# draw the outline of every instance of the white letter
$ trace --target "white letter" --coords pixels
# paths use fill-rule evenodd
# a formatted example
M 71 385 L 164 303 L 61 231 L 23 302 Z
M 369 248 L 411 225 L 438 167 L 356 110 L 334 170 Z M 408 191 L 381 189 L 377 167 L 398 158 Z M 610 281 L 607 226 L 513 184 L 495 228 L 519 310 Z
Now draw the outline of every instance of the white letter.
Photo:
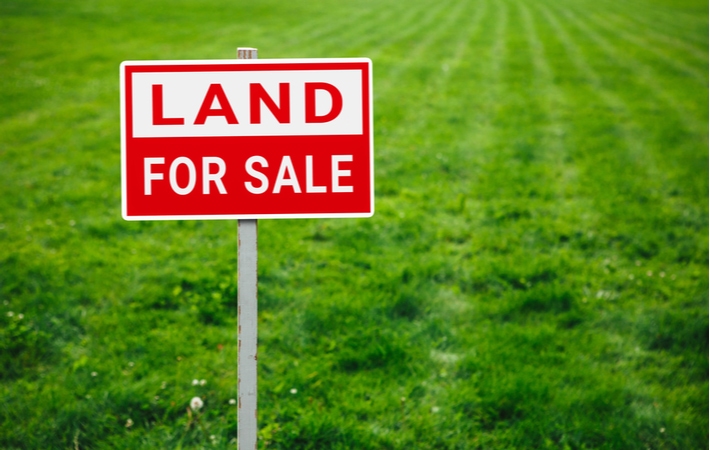
M 273 193 L 279 194 L 282 186 L 292 186 L 295 193 L 301 193 L 301 191 L 290 157 L 287 155 L 283 157 L 275 183 Z M 284 177 L 288 174 L 288 178 Z
M 306 193 L 322 193 L 326 192 L 326 186 L 313 186 L 313 155 L 307 155 L 306 158 Z
M 144 195 L 152 195 L 152 180 L 163 180 L 164 178 L 163 173 L 151 173 L 151 166 L 155 164 L 164 164 L 165 159 L 161 157 L 159 158 L 144 158 Z
M 172 163 L 170 167 L 169 174 L 170 185 L 174 192 L 180 195 L 187 195 L 193 190 L 196 182 L 196 170 L 192 161 L 186 157 L 177 157 Z M 183 164 L 187 166 L 189 175 L 188 178 L 188 185 L 184 188 L 180 187 L 177 182 L 177 169 L 180 164 Z
M 249 158 L 246 162 L 246 170 L 249 175 L 261 181 L 261 186 L 257 188 L 250 182 L 245 182 L 245 186 L 247 190 L 251 193 L 256 194 L 262 194 L 268 189 L 269 183 L 268 179 L 263 173 L 259 172 L 253 168 L 253 164 L 256 163 L 260 164 L 263 167 L 268 167 L 268 163 L 266 159 L 262 157 L 257 155 Z
M 339 162 L 352 162 L 354 156 L 350 155 L 332 155 L 332 192 L 336 193 L 340 193 L 353 192 L 353 186 L 339 186 L 339 177 L 348 177 L 352 174 L 350 170 L 339 170 Z
M 203 194 L 210 194 L 210 181 L 214 182 L 216 185 L 220 194 L 226 194 L 227 192 L 221 179 L 226 172 L 226 164 L 220 157 L 203 157 L 202 161 L 203 165 Z M 218 165 L 218 172 L 215 174 L 210 174 L 209 167 L 212 163 Z

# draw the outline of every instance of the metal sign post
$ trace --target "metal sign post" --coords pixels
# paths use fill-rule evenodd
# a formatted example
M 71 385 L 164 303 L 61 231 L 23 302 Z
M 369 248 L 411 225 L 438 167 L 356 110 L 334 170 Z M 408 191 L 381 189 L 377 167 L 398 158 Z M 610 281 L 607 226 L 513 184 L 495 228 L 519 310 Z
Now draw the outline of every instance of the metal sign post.
M 257 295 L 257 219 L 240 219 L 238 223 L 238 446 L 240 450 L 257 448 Z M 251 48 L 237 48 L 237 59 L 257 59 L 257 49 Z

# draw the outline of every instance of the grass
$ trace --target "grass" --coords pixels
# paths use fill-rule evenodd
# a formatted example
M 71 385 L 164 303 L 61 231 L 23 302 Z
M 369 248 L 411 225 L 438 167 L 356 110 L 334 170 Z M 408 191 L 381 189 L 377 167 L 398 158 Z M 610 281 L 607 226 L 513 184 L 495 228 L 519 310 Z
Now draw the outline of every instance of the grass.
M 122 60 L 232 58 L 237 46 L 258 46 L 262 58 L 368 56 L 374 61 L 377 213 L 369 220 L 262 220 L 259 225 L 259 448 L 437 448 L 682 449 L 708 447 L 708 5 L 694 0 L 557 1 L 485 0 L 319 2 L 312 4 L 260 1 L 240 5 L 224 1 L 65 2 L 32 0 L 0 3 L 0 361 L 0 448 L 235 448 L 236 427 L 236 267 L 236 223 L 225 221 L 127 223 L 120 217 L 118 67 Z M 188 400 L 199 394 L 206 404 L 197 415 L 187 413 Z

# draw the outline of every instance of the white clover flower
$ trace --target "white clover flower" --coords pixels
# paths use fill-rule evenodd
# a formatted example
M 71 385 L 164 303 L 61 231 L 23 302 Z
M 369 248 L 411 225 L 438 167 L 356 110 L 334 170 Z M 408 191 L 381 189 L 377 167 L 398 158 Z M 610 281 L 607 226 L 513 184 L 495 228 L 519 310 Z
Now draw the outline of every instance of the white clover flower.
M 201 398 L 196 396 L 191 399 L 190 403 L 190 407 L 193 411 L 197 411 L 202 408 L 204 404 Z
M 128 363 L 129 368 L 130 367 L 133 367 L 134 365 L 134 361 L 133 363 L 132 361 Z
M 99 374 L 95 371 L 93 371 L 92 373 L 91 371 L 91 376 L 94 377 L 95 377 Z
M 131 418 L 128 418 L 125 425 L 126 428 L 130 428 L 134 423 Z
M 228 403 L 231 405 L 235 405 L 237 403 L 236 399 L 229 399 Z
M 10 311 L 8 313 L 7 311 L 7 315 L 8 317 L 12 317 L 14 316 L 14 312 Z
M 203 379 L 199 381 L 199 383 L 202 387 L 203 386 L 206 384 L 206 380 L 204 379 Z
M 298 392 L 296 388 L 292 388 L 290 391 L 290 393 L 295 395 Z
M 195 379 L 192 381 L 192 385 L 195 386 L 199 384 L 199 380 Z
M 167 385 L 165 381 L 163 381 L 161 385 L 161 389 L 166 389 L 166 387 Z
M 431 409 L 431 412 L 433 413 L 437 413 L 441 410 L 440 409 L 438 406 L 433 406 Z
M 22 320 L 24 318 L 24 314 L 21 313 L 17 315 L 18 319 Z

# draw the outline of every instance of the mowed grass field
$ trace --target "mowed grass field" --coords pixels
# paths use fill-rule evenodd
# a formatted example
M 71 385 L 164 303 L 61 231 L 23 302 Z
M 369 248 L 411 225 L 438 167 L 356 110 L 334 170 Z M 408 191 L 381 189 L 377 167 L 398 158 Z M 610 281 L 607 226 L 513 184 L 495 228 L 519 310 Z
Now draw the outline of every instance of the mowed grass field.
M 279 2 L 275 1 L 2 1 L 0 9 L 0 449 L 236 448 L 236 225 L 235 221 L 125 222 L 120 215 L 119 63 L 127 59 L 233 59 L 237 45 L 258 47 L 261 58 L 366 56 L 374 62 L 376 186 L 376 215 L 362 220 L 262 220 L 259 224 L 259 447 L 287 449 L 708 449 L 708 4 L 692 0 L 456 0 Z M 204 407 L 192 415 L 185 409 L 193 396 L 202 396 Z

